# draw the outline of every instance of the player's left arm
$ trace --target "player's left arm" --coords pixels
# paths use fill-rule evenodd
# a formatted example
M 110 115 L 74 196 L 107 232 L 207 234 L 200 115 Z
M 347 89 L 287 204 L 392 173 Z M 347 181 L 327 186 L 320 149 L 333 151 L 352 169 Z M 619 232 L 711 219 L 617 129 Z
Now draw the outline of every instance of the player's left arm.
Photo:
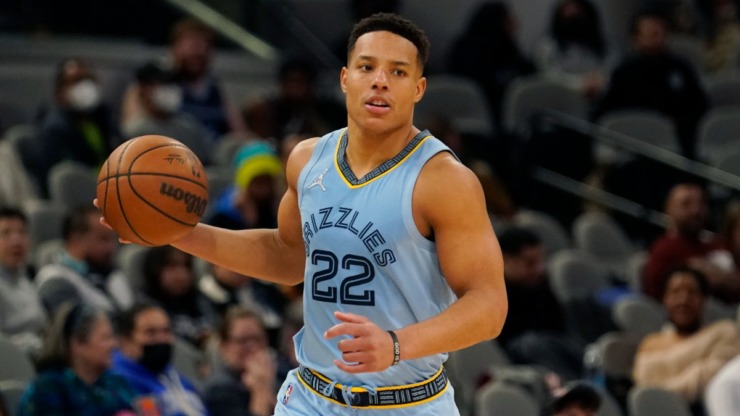
M 460 163 L 451 154 L 444 152 L 432 158 L 423 169 L 414 191 L 414 215 L 417 225 L 424 234 L 431 232 L 436 243 L 441 270 L 448 283 L 457 296 L 459 300 L 438 315 L 427 320 L 396 331 L 401 347 L 401 359 L 411 359 L 439 353 L 458 350 L 499 335 L 504 324 L 508 308 L 503 272 L 503 258 L 487 212 L 482 188 L 479 181 L 472 171 Z
M 474 174 L 448 153 L 441 153 L 429 161 L 422 171 L 413 194 L 414 219 L 422 234 L 433 235 L 436 244 L 441 270 L 452 290 L 456 293 L 458 300 L 441 313 L 424 321 L 401 328 L 380 328 L 365 317 L 348 313 L 334 312 L 340 323 L 329 329 L 325 337 L 330 338 L 345 334 L 354 337 L 338 342 L 344 360 L 334 362 L 342 370 L 353 373 L 382 371 L 393 363 L 393 342 L 386 330 L 393 329 L 398 336 L 402 361 L 445 352 L 455 351 L 497 336 L 503 327 L 508 308 L 508 304 L 503 276 L 503 261 L 499 245 L 490 223 L 480 182 Z M 429 299 L 417 299 L 426 303 Z

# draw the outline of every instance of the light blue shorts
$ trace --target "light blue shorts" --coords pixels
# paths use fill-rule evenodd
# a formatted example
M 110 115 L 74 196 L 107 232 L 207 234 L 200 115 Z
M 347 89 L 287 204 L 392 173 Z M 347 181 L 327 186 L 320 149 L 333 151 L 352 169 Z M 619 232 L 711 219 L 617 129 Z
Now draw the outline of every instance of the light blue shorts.
M 338 415 L 385 416 L 460 416 L 454 400 L 454 390 L 449 381 L 446 389 L 438 397 L 428 402 L 401 408 L 383 409 L 374 408 L 370 409 L 358 407 L 351 408 L 331 401 L 306 387 L 298 378 L 297 370 L 291 370 L 279 391 L 277 398 L 277 404 L 274 416 L 329 416 Z

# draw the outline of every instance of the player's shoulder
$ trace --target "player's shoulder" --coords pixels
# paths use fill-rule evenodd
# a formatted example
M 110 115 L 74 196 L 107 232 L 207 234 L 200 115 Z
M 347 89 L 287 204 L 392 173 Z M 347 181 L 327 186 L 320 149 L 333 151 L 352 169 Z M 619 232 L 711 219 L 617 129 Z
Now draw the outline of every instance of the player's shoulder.
M 451 153 L 447 151 L 442 151 L 431 157 L 425 164 L 420 173 L 420 180 L 427 182 L 431 181 L 439 188 L 445 188 L 445 185 L 454 186 L 479 185 L 479 181 L 473 171 L 468 167 L 462 163 Z
M 292 151 L 289 159 L 296 159 L 298 160 L 305 159 L 304 163 L 308 161 L 320 138 L 321 137 L 315 137 L 307 139 L 298 142 Z
M 291 152 L 289 156 L 285 167 L 286 171 L 286 176 L 289 183 L 295 183 L 301 171 L 306 165 L 310 159 L 313 152 L 320 138 L 321 137 L 315 137 L 303 140 L 298 143 Z

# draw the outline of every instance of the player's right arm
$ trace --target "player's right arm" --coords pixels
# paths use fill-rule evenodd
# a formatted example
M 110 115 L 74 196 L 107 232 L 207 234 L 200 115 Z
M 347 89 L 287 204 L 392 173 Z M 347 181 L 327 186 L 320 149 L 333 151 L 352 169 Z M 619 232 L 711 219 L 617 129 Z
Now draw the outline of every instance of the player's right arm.
M 302 236 L 302 227 L 298 203 L 297 188 L 298 176 L 308 161 L 318 139 L 309 139 L 298 144 L 289 157 L 286 169 L 288 188 L 278 208 L 278 229 L 229 230 L 198 223 L 193 231 L 172 245 L 181 250 L 244 275 L 283 284 L 294 285 L 303 281 L 305 261 L 305 249 Z

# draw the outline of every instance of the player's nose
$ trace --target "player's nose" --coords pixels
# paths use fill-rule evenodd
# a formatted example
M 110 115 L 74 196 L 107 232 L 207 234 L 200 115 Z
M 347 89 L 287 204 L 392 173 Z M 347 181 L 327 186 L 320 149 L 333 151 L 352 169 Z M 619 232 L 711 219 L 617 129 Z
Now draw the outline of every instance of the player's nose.
M 388 89 L 388 76 L 385 70 L 379 70 L 374 73 L 373 82 L 373 89 L 381 89 L 379 88 Z

